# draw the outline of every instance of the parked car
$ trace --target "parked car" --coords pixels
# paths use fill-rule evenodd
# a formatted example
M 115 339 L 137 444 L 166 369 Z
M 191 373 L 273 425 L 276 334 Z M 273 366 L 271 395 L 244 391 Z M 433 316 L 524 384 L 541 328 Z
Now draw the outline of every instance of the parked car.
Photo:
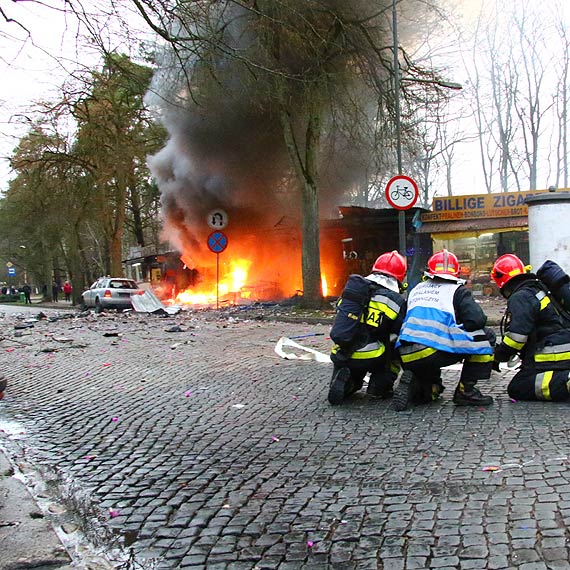
M 96 312 L 100 312 L 107 309 L 132 309 L 131 296 L 144 293 L 134 280 L 123 278 L 111 278 L 107 277 L 98 279 L 90 288 L 82 293 L 82 308 L 87 308 L 94 307 Z

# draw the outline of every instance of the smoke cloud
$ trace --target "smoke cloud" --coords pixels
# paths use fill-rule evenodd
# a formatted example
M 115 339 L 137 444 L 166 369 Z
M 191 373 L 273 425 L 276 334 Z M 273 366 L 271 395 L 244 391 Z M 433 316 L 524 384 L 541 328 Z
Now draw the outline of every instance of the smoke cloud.
M 207 226 L 207 214 L 215 208 L 223 208 L 229 215 L 228 234 L 241 242 L 247 242 L 245 236 L 258 234 L 257 256 L 263 243 L 271 244 L 273 256 L 283 247 L 283 226 L 289 225 L 287 247 L 290 255 L 297 255 L 299 248 L 300 197 L 272 89 L 273 83 L 265 80 L 262 68 L 266 62 L 253 14 L 228 1 L 224 7 L 206 20 L 185 23 L 185 33 L 190 29 L 197 35 L 206 34 L 216 20 L 216 30 L 224 29 L 224 51 L 233 53 L 182 52 L 168 44 L 164 50 L 147 99 L 158 111 L 169 136 L 165 147 L 149 159 L 150 168 L 160 188 L 165 235 L 179 250 L 200 264 L 212 259 L 205 248 L 207 235 L 213 230 Z M 321 208 L 330 212 L 343 191 L 362 177 L 370 162 L 370 149 L 360 144 L 350 127 L 363 118 L 347 109 L 328 114 L 321 143 L 319 193 Z M 338 63 L 330 63 L 330 75 L 338 74 L 338 92 L 322 91 L 318 96 L 333 102 L 349 91 L 353 100 L 370 103 L 372 93 L 364 82 L 346 76 L 347 61 L 340 57 Z M 307 74 L 311 67 L 311 49 L 301 44 L 286 47 L 286 71 Z M 370 2 L 340 2 L 332 0 L 318 3 L 340 12 L 351 9 L 351 15 L 365 18 L 370 15 Z M 288 85 L 289 108 L 300 109 L 306 104 L 305 93 L 291 81 Z M 289 1 L 299 20 L 313 1 Z M 257 69 L 238 60 L 241 53 L 259 65 Z M 365 114 L 366 105 L 360 105 L 359 114 Z M 271 237 L 276 232 L 277 248 Z

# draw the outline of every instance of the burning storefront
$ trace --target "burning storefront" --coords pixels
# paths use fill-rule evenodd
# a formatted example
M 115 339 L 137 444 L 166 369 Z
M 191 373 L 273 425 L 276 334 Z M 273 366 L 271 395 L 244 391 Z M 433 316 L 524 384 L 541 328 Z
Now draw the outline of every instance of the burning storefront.
M 268 223 L 245 224 L 235 221 L 232 225 L 232 217 L 229 213 L 227 226 L 222 229 L 227 241 L 226 246 L 219 254 L 208 247 L 208 239 L 215 232 L 204 217 L 203 224 L 193 229 L 197 245 L 182 252 L 168 251 L 153 255 L 133 257 L 125 262 L 130 276 L 136 279 L 149 281 L 157 294 L 163 301 L 199 306 L 247 304 L 260 301 L 282 301 L 302 294 L 301 257 L 301 236 L 299 220 L 288 216 L 267 218 Z M 321 269 L 323 296 L 334 297 L 339 295 L 348 276 L 352 273 L 367 274 L 376 258 L 380 253 L 398 248 L 398 211 L 391 209 L 377 209 L 354 207 L 339 207 L 339 218 L 321 220 Z M 406 213 L 407 239 L 407 251 L 410 267 L 409 279 L 412 284 L 418 280 L 431 250 L 430 236 L 415 234 L 413 220 L 421 210 L 413 208 Z
M 330 294 L 334 296 L 339 295 L 348 276 L 352 273 L 367 275 L 379 254 L 385 252 L 399 249 L 398 211 L 392 208 L 378 209 L 348 206 L 339 208 L 340 218 L 324 221 L 322 225 L 322 257 L 330 261 L 322 264 L 329 269 L 327 279 L 330 274 Z M 430 235 L 416 233 L 416 223 L 424 209 L 415 207 L 405 211 L 406 245 L 406 255 L 408 259 L 408 281 L 410 286 L 417 284 L 432 252 L 432 244 Z

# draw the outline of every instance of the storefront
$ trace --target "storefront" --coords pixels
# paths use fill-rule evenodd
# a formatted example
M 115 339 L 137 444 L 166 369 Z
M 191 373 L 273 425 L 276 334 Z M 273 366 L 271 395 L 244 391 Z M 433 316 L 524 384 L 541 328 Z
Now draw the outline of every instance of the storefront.
M 514 253 L 527 263 L 529 259 L 528 216 L 528 207 L 525 202 L 527 197 L 547 193 L 547 190 L 532 191 L 434 198 L 431 212 L 422 214 L 421 219 L 422 224 L 417 232 L 431 235 L 434 251 L 445 248 L 455 253 L 458 257 L 462 267 L 462 275 L 475 293 L 490 295 L 499 293 L 488 276 L 494 261 L 497 257 L 505 253 Z

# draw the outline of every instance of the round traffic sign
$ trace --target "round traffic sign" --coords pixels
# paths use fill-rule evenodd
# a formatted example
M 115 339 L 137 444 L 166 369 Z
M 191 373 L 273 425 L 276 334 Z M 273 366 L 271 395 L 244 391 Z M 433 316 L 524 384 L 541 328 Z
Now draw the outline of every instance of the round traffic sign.
M 222 229 L 226 227 L 228 223 L 228 215 L 224 210 L 220 209 L 216 209 L 209 212 L 207 218 L 207 222 L 210 227 L 218 230 Z
M 389 180 L 386 186 L 386 199 L 393 208 L 400 210 L 407 210 L 414 206 L 419 197 L 419 192 L 417 184 L 412 178 L 402 175 L 395 176 Z
M 215 253 L 219 253 L 223 252 L 226 248 L 228 244 L 228 238 L 223 232 L 219 231 L 215 231 L 210 234 L 207 241 L 208 247 L 211 251 Z

